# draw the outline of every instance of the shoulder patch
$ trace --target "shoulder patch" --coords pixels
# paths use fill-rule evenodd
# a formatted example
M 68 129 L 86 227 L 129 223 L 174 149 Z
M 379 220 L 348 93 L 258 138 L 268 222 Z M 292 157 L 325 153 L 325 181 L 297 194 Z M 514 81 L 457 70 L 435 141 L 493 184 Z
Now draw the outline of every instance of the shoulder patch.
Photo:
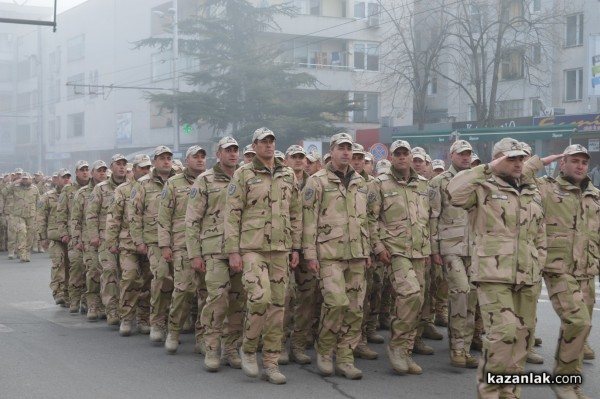
M 429 200 L 432 201 L 434 200 L 436 196 L 436 192 L 438 191 L 435 190 L 430 188 L 428 191 L 429 191 L 428 196 L 429 194 Z
M 62 203 L 65 197 L 65 195 L 64 194 L 60 194 L 59 199 L 58 197 L 58 202 L 61 203 Z
M 377 195 L 376 197 L 376 192 L 372 191 L 368 194 L 368 203 L 370 204 L 375 202 Z
M 237 188 L 236 184 L 232 182 L 232 183 L 229 184 L 228 195 L 229 196 L 233 195 L 236 192 Z
M 115 196 L 112 196 L 110 202 L 110 204 L 114 204 L 115 200 Z
M 42 209 L 44 205 L 44 201 L 42 200 L 41 200 L 37 202 L 37 207 L 38 209 Z
M 137 193 L 136 188 L 135 190 L 135 186 L 134 189 L 133 187 L 130 193 L 130 199 L 136 198 L 135 197 Z
M 94 200 L 95 196 L 93 192 L 91 194 L 90 192 L 89 199 L 90 202 Z
M 195 198 L 196 194 L 197 196 L 198 190 L 196 187 L 193 187 L 190 192 L 189 198 L 191 199 Z
M 304 196 L 304 200 L 307 201 L 311 200 L 314 194 L 314 189 L 312 188 L 307 188 L 305 191 Z
M 161 199 L 164 200 L 167 194 L 167 189 L 165 189 L 167 188 L 163 189 L 161 195 Z

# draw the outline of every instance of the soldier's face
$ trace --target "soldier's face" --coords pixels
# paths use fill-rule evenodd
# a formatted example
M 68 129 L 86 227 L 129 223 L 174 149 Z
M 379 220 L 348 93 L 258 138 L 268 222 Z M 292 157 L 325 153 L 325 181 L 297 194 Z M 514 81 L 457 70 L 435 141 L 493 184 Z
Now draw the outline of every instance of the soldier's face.
M 244 164 L 248 164 L 248 163 L 252 162 L 253 159 L 255 155 L 254 153 L 246 153 L 244 154 L 244 158 L 243 160 Z
M 92 177 L 96 183 L 99 183 L 106 180 L 107 178 L 107 168 L 105 167 L 101 167 L 92 171 Z
M 66 185 L 70 183 L 71 176 L 70 175 L 66 175 L 61 177 L 59 176 L 57 185 L 60 187 L 64 187 Z
M 206 169 L 206 153 L 203 151 L 199 151 L 194 154 L 190 154 L 185 160 L 186 166 L 195 173 L 203 173 Z
M 442 173 L 444 170 L 440 168 L 436 168 L 438 169 L 434 169 L 432 173 L 433 173 L 433 176 L 436 176 Z
M 352 158 L 352 147 L 350 143 L 340 143 L 342 144 L 337 144 L 331 148 L 330 154 L 332 163 L 335 168 L 339 169 L 343 169 L 350 165 Z
M 580 183 L 587 175 L 589 167 L 589 157 L 583 154 L 573 154 L 575 155 L 570 155 L 561 160 L 560 166 L 561 170 L 566 177 L 573 179 L 576 183 Z
M 425 176 L 427 168 L 426 162 L 420 158 L 413 158 L 412 165 L 416 172 L 421 175 Z
M 394 168 L 399 171 L 404 171 L 410 168 L 413 161 L 412 155 L 408 149 L 404 148 L 397 148 L 392 154 L 391 164 Z
M 359 174 L 363 172 L 365 167 L 365 159 L 363 154 L 353 154 L 352 156 L 352 160 L 351 164 L 352 166 L 355 170 Z
M 76 171 L 76 176 L 79 180 L 83 181 L 87 181 L 88 180 L 90 175 L 89 168 L 88 166 L 84 166 L 82 167 Z
M 142 177 L 150 173 L 151 167 L 151 166 L 140 167 L 136 165 L 132 167 L 134 168 L 133 169 L 134 179 L 137 180 Z
M 459 171 L 471 168 L 471 161 L 472 151 L 466 150 L 459 153 L 453 153 L 450 155 L 451 161 L 455 168 Z
M 173 165 L 172 154 L 164 153 L 154 157 L 153 163 L 155 168 L 159 174 L 168 174 L 172 168 Z
M 296 154 L 288 156 L 286 160 L 288 166 L 292 168 L 296 173 L 303 171 L 306 169 L 307 162 L 307 158 L 304 154 L 298 153 L 300 154 Z
M 509 157 L 505 159 L 496 167 L 499 175 L 507 177 L 517 178 L 521 177 L 524 160 L 524 156 L 518 156 L 514 157 Z
M 34 181 L 37 183 L 38 183 L 43 180 L 43 176 L 37 175 L 34 177 Z
M 239 160 L 239 148 L 234 145 L 226 148 L 220 148 L 217 153 L 217 157 L 220 163 L 227 168 L 235 168 Z M 247 163 L 245 160 L 245 158 L 243 163 Z
M 365 160 L 365 164 L 364 169 L 365 172 L 370 175 L 372 174 L 374 165 L 372 161 L 369 161 Z
M 111 170 L 114 176 L 117 180 L 124 179 L 126 175 L 127 171 L 127 161 L 125 160 L 117 160 L 119 161 L 112 162 L 111 165 Z
M 255 141 L 252 146 L 255 151 L 257 156 L 262 159 L 271 159 L 274 157 L 275 145 L 275 140 L 273 136 L 269 136 L 263 139 Z
M 27 178 L 22 178 L 20 184 L 22 187 L 29 187 L 31 184 L 31 179 Z
M 321 165 L 320 162 L 311 162 L 311 161 L 307 159 L 307 164 L 305 170 L 309 175 L 311 175 L 315 173 L 321 169 Z

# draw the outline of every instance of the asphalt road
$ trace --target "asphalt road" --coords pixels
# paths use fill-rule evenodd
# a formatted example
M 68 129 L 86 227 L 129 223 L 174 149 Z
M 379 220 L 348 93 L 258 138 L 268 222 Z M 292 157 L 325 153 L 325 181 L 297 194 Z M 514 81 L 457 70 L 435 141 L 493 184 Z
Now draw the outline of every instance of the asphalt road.
M 369 398 L 475 398 L 475 370 L 454 368 L 449 365 L 447 339 L 427 342 L 437 350 L 434 356 L 415 355 L 415 359 L 425 370 L 421 376 L 401 376 L 394 374 L 385 355 L 385 344 L 369 345 L 381 355 L 376 361 L 357 360 L 356 365 L 363 370 L 363 380 L 350 381 L 340 377 L 324 378 L 318 375 L 315 365 L 301 366 L 294 364 L 280 367 L 289 380 L 285 386 L 274 386 L 263 381 L 246 377 L 241 371 L 223 367 L 219 373 L 209 373 L 203 370 L 203 357 L 193 353 L 193 335 L 183 335 L 178 354 L 168 356 L 162 346 L 152 346 L 147 336 L 120 337 L 116 327 L 108 327 L 104 321 L 91 323 L 80 315 L 70 315 L 67 309 L 54 305 L 48 285 L 50 273 L 50 261 L 47 254 L 34 254 L 31 264 L 8 260 L 6 253 L 0 253 L 0 398 L 38 399 L 141 398 L 269 398 Z M 545 358 L 545 365 L 526 367 L 533 372 L 551 371 L 559 321 L 552 309 L 544 288 L 538 308 L 537 336 L 543 338 L 543 346 L 537 349 Z M 585 362 L 584 388 L 591 397 L 600 399 L 600 359 Z M 535 399 L 554 398 L 549 386 L 525 386 L 522 398 Z M 600 331 L 595 326 L 588 341 L 600 352 Z M 600 302 L 596 302 L 594 318 L 600 317 Z

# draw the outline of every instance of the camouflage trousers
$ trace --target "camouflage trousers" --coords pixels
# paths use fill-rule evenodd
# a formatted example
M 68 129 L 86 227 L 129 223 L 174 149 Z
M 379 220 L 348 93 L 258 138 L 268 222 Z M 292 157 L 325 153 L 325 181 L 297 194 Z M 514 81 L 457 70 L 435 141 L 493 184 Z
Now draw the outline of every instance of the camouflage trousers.
M 291 335 L 293 310 L 296 304 L 295 291 L 295 275 L 291 269 L 288 269 L 288 285 L 285 292 L 284 303 L 284 310 L 283 325 L 284 333 L 282 339 L 282 349 L 286 344 L 288 335 Z
M 411 259 L 400 256 L 393 255 L 391 264 L 387 266 L 392 289 L 395 295 L 395 311 L 390 324 L 391 335 L 389 346 L 394 349 L 401 348 L 411 351 L 414 345 L 424 300 L 425 268 L 425 259 Z
M 83 294 L 85 291 L 85 268 L 83 258 L 83 252 L 74 246 L 76 245 L 70 242 L 68 245 L 69 273 L 68 287 L 69 297 L 72 302 L 76 302 L 81 301 Z
M 119 262 L 121 270 L 119 285 L 119 313 L 121 321 L 133 321 L 135 317 L 138 322 L 149 323 L 150 305 L 150 289 L 152 277 L 147 256 L 125 249 L 121 249 L 119 256 Z
M 554 309 L 561 321 L 558 343 L 555 355 L 555 361 L 554 374 L 582 374 L 583 360 L 583 350 L 584 344 L 591 330 L 591 319 L 592 311 L 595 300 L 595 286 L 594 279 L 577 280 L 570 274 L 554 274 L 544 273 L 544 280 Z
M 336 363 L 341 364 L 354 362 L 353 351 L 360 342 L 365 290 L 365 279 L 366 259 L 361 259 L 335 261 L 329 260 L 320 261 L 320 286 L 323 298 L 316 350 L 323 355 L 330 355 L 336 352 Z
M 205 331 L 205 327 L 202 321 L 201 314 L 206 304 L 208 294 L 207 289 L 205 278 L 205 273 L 197 273 L 196 271 L 197 280 L 195 297 L 194 298 L 195 302 L 192 302 L 191 306 L 190 317 L 193 320 L 195 317 L 195 332 L 194 330 L 195 338 L 195 342 L 198 343 L 204 340 Z
M 222 259 L 218 256 L 205 256 L 204 261 L 206 266 L 205 279 L 207 291 L 206 303 L 201 312 L 201 322 L 204 327 L 204 340 L 207 350 L 219 350 L 222 339 L 225 351 L 235 350 L 242 334 L 244 313 L 243 314 L 246 297 L 242 281 L 242 273 L 235 273 L 231 271 L 227 259 Z
M 6 251 L 7 249 L 7 216 L 1 213 L 0 218 L 0 251 Z
M 434 311 L 436 317 L 448 314 L 448 301 L 449 291 L 446 268 L 445 262 L 441 267 L 434 265 L 431 268 L 431 282 L 430 299 L 432 311 Z
M 178 336 L 185 322 L 190 316 L 190 311 L 193 302 L 196 296 L 197 289 L 201 282 L 204 283 L 204 273 L 197 273 L 191 266 L 191 262 L 188 257 L 186 249 L 173 249 L 173 274 L 174 286 L 168 318 L 168 331 Z M 201 313 L 204 302 L 203 300 L 201 305 L 198 309 L 198 313 Z M 199 335 L 203 335 L 202 331 Z
M 307 268 L 306 263 L 302 257 L 301 262 L 293 271 L 295 282 L 295 305 L 293 310 L 294 326 L 291 335 L 291 344 L 293 348 L 304 349 L 310 337 L 316 299 L 317 283 L 317 276 Z
M 464 257 L 453 255 L 445 255 L 443 258 L 449 291 L 448 298 L 448 306 L 449 310 L 448 319 L 448 330 L 450 350 L 455 351 L 460 351 L 465 350 L 469 352 L 474 333 L 475 323 L 475 313 L 477 302 L 477 294 L 476 287 L 470 281 L 471 257 Z
M 106 314 L 111 317 L 118 317 L 119 313 L 119 288 L 120 272 L 119 259 L 118 255 L 111 253 L 106 246 L 106 241 L 102 241 L 98 253 L 101 270 L 100 280 L 101 286 L 100 291 L 102 302 L 105 307 Z
M 16 217 L 11 215 L 7 215 L 7 248 L 9 255 L 15 255 L 17 250 L 16 229 Z
M 379 318 L 384 318 L 388 317 L 395 312 L 394 306 L 395 298 L 395 294 L 392 288 L 390 276 L 391 269 L 383 264 L 383 280 L 381 294 L 379 314 L 380 314 Z
M 421 288 L 422 290 L 423 300 L 417 333 L 417 337 L 421 337 L 424 330 L 425 326 L 429 324 L 433 325 L 433 320 L 434 310 L 432 300 L 432 269 L 440 267 L 431 263 L 427 264 L 423 263 L 423 283 Z
M 13 219 L 15 239 L 17 253 L 21 259 L 29 258 L 34 238 L 35 231 L 34 230 L 35 225 L 33 217 L 25 218 L 14 216 L 11 218 Z
M 150 265 L 150 269 L 153 277 L 151 282 L 150 299 L 150 325 L 167 325 L 169 309 L 174 286 L 173 277 L 173 265 L 165 260 L 162 256 L 161 250 L 156 244 L 148 245 L 148 257 Z
M 104 311 L 104 307 L 100 298 L 101 278 L 101 267 L 98 255 L 98 249 L 86 243 L 83 257 L 86 269 L 86 291 L 85 295 L 88 306 L 88 310 L 100 311 L 100 310 Z
M 363 341 L 365 341 L 368 333 L 375 333 L 377 329 L 377 320 L 380 312 L 384 274 L 384 267 L 383 263 L 374 260 L 373 265 L 370 269 L 366 270 L 366 289 L 364 305 L 364 312 L 362 330 Z
M 478 298 L 481 310 L 484 326 L 487 333 L 483 338 L 483 350 L 480 360 L 477 374 L 478 380 L 478 393 L 480 399 L 488 399 L 503 397 L 520 397 L 520 386 L 509 384 L 503 385 L 487 384 L 486 379 L 487 373 L 498 374 L 523 374 L 528 351 L 530 347 L 530 336 L 534 330 L 538 293 L 538 286 L 519 286 L 510 284 L 479 282 L 477 290 Z
M 51 270 L 50 282 L 49 286 L 52 291 L 54 299 L 64 298 L 68 303 L 69 299 L 68 283 L 69 279 L 69 261 L 67 251 L 67 245 L 59 241 L 51 240 L 49 247 L 49 253 L 52 265 Z
M 243 264 L 242 282 L 247 293 L 246 312 L 244 323 L 243 343 L 242 348 L 245 353 L 255 353 L 257 349 L 259 340 L 263 336 L 263 367 L 277 367 L 283 335 L 283 325 L 285 294 L 287 288 L 289 276 L 288 272 L 289 258 L 289 252 L 251 252 L 242 254 Z

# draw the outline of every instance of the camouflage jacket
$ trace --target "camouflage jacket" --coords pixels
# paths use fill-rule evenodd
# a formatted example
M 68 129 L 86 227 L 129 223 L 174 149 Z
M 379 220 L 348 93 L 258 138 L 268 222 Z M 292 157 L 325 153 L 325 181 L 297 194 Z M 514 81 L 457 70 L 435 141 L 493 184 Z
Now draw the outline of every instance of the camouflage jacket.
M 299 194 L 292 169 L 286 166 L 278 160 L 275 160 L 274 168 L 270 171 L 256 156 L 252 162 L 241 167 L 236 171 L 228 187 L 228 191 L 225 210 L 225 229 L 224 233 L 226 238 L 224 248 L 225 253 L 240 253 L 258 251 L 289 251 L 301 248 L 302 216 Z
M 87 233 L 86 219 L 85 216 L 89 196 L 96 185 L 93 179 L 90 179 L 90 182 L 85 186 L 81 188 L 75 193 L 71 213 L 69 220 L 69 231 L 73 247 L 81 242 L 85 244 L 89 243 L 89 237 Z
M 431 254 L 430 233 L 429 227 L 430 209 L 427 187 L 427 179 L 419 175 L 411 168 L 409 180 L 405 180 L 392 168 L 378 176 L 369 184 L 368 205 L 368 212 L 370 236 L 373 252 L 377 255 L 386 249 L 393 255 L 397 255 L 409 258 L 425 258 Z
M 531 285 L 541 281 L 541 270 L 546 258 L 546 230 L 540 193 L 534 181 L 524 176 L 517 189 L 501 177 L 492 173 L 489 165 L 485 164 L 459 173 L 450 182 L 447 187 L 451 204 L 472 212 L 471 216 L 475 241 L 472 258 L 472 281 Z
M 12 210 L 11 215 L 24 218 L 36 218 L 37 210 L 37 205 L 39 198 L 39 193 L 37 187 L 32 184 L 28 187 L 24 187 L 19 183 L 10 185 L 7 196 L 12 199 Z
M 308 260 L 348 260 L 368 257 L 370 253 L 367 214 L 367 182 L 349 166 L 350 180 L 347 189 L 339 177 L 334 172 L 333 165 L 329 164 L 326 168 L 315 173 L 309 178 L 302 194 L 303 202 L 303 219 L 304 225 L 302 242 L 304 258 Z
M 137 181 L 126 181 L 115 189 L 112 203 L 109 206 L 106 219 L 106 225 L 105 236 L 107 248 L 116 247 L 120 249 L 124 249 L 132 252 L 136 250 L 130 233 L 128 211 L 129 213 L 129 204 L 131 197 L 131 193 L 133 189 L 137 185 Z
M 58 226 L 56 222 L 57 213 L 56 210 L 60 194 L 59 189 L 55 188 L 48 191 L 42 195 L 38 201 L 37 208 L 37 219 L 39 240 L 47 240 L 60 241 L 61 237 L 58 232 Z
M 546 228 L 548 253 L 543 272 L 563 274 L 570 274 L 579 279 L 592 278 L 599 273 L 600 251 L 600 190 L 594 187 L 588 177 L 582 183 L 583 188 L 575 186 L 561 174 L 555 178 L 547 176 L 536 179 L 542 198 Z M 544 167 L 541 161 L 536 155 L 528 161 L 524 169 L 529 176 L 533 176 Z
M 431 250 L 432 254 L 464 256 L 471 256 L 472 243 L 473 235 L 470 231 L 471 230 L 467 211 L 459 207 L 456 207 L 451 204 L 447 190 L 448 183 L 458 172 L 452 164 L 449 169 L 434 177 L 429 183 L 429 200 L 431 209 L 430 224 Z
M 186 167 L 182 173 L 169 178 L 162 191 L 158 215 L 158 243 L 159 247 L 170 247 L 173 249 L 185 250 L 186 246 L 186 239 L 185 232 L 186 228 L 185 221 L 188 199 L 195 177 L 189 174 L 188 170 Z
M 56 219 L 57 229 L 59 237 L 69 236 L 68 225 L 72 208 L 74 203 L 74 198 L 77 191 L 85 185 L 76 181 L 76 182 L 71 183 L 62 188 L 56 208 Z
M 196 178 L 189 197 L 185 216 L 186 228 L 186 243 L 188 255 L 190 259 L 211 255 L 223 258 L 228 258 L 223 252 L 224 232 L 225 206 L 227 191 L 231 178 L 223 172 L 219 163 L 211 169 L 205 172 Z
M 122 183 L 117 183 L 112 176 L 107 180 L 100 183 L 98 183 L 94 188 L 88 199 L 88 205 L 85 212 L 86 226 L 89 236 L 89 241 L 96 239 L 104 240 L 105 238 L 104 234 L 106 227 L 106 218 L 108 211 L 108 206 L 112 203 L 114 195 L 114 190 Z
M 2 214 L 7 216 L 9 215 L 13 215 L 13 195 L 9 188 L 15 183 L 9 182 L 2 186 L 2 189 L 0 195 L 2 198 L 3 203 L 2 204 Z
M 165 183 L 154 169 L 151 174 L 144 176 L 138 180 L 138 183 L 131 192 L 131 200 L 128 205 L 129 207 L 127 214 L 129 218 L 130 232 L 135 246 L 142 244 L 151 245 L 158 245 L 158 215 L 161 193 L 164 187 Z M 169 177 L 174 176 L 174 171 L 172 170 Z
M 36 188 L 37 187 L 40 194 L 41 195 L 45 194 L 46 192 L 50 191 L 50 188 L 47 186 L 45 181 L 43 180 L 35 184 Z M 56 188 L 51 188 L 54 189 Z

